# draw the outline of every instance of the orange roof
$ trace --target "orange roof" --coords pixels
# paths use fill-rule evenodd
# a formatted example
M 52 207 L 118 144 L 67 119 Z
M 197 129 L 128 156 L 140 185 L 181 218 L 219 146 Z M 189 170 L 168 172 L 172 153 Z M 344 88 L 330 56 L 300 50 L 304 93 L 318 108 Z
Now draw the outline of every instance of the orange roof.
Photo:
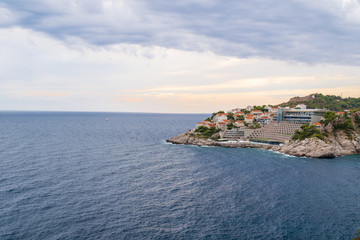
M 237 120 L 236 122 L 240 122 L 239 123 L 244 121 L 240 120 Z
M 247 117 L 245 118 L 247 119 L 253 119 L 253 117 L 249 116 Z
M 226 123 L 224 122 L 220 122 L 217 124 L 221 125 L 225 125 Z
M 263 116 L 263 117 L 260 118 L 262 119 L 268 119 L 268 117 L 267 116 Z
M 344 112 L 337 112 L 337 114 L 341 114 L 344 115 L 346 113 Z
M 215 124 L 209 124 L 210 127 L 215 127 L 217 125 Z
M 228 120 L 223 120 L 223 122 L 231 122 Z
M 253 117 L 253 114 L 247 114 L 246 117 Z
M 317 122 L 312 125 L 318 125 L 318 126 L 322 125 L 318 122 Z

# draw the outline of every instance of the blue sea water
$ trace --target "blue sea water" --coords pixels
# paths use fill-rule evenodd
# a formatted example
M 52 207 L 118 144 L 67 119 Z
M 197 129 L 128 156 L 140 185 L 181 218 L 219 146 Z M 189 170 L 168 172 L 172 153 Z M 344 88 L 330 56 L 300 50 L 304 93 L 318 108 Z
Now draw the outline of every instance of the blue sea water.
M 233 149 L 214 147 L 199 147 L 167 144 L 164 140 L 194 127 L 195 122 L 205 119 L 207 115 L 165 114 L 34 112 L 0 112 L 0 239 L 350 239 L 360 226 L 360 156 L 356 155 L 330 159 L 314 159 L 291 157 L 259 149 Z

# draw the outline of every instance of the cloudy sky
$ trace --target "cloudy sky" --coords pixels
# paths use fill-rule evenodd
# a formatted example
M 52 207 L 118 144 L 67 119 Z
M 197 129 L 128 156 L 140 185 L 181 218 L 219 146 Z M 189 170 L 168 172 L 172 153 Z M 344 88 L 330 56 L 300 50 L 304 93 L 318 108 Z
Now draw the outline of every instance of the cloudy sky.
M 184 0 L 178 1 L 156 0 L 0 0 L 0 110 L 46 110 L 144 112 L 210 112 L 257 104 L 278 104 L 294 96 L 302 96 L 317 92 L 336 95 L 360 97 L 360 0 L 245 0 Z

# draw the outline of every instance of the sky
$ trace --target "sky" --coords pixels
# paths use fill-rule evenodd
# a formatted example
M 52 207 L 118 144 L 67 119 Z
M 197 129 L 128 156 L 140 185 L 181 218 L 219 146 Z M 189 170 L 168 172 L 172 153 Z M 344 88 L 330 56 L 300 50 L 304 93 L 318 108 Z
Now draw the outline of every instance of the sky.
M 315 93 L 338 95 L 345 97 L 360 97 L 360 0 L 241 0 L 186 0 L 178 1 L 150 0 L 0 0 L 0 110 L 89 111 L 182 113 L 208 113 L 250 105 L 279 104 L 295 96 L 303 96 Z

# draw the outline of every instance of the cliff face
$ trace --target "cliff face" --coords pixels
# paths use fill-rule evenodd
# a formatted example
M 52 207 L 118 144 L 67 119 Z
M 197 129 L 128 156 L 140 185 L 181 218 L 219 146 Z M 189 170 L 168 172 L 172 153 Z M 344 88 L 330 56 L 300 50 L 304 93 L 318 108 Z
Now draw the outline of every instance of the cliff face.
M 302 157 L 302 156 L 316 158 L 333 158 L 338 156 L 356 154 L 360 154 L 360 137 L 357 133 L 353 140 L 348 139 L 345 134 L 341 134 L 341 136 L 335 137 L 330 141 L 325 142 L 317 138 L 309 138 L 301 141 L 299 140 L 288 143 L 281 146 L 277 146 L 273 147 L 273 150 L 290 155 Z
M 189 131 L 176 136 L 171 138 L 165 141 L 175 144 L 184 144 L 201 146 L 208 145 L 212 145 L 216 142 L 209 139 L 201 138 L 198 137 L 190 131 Z

